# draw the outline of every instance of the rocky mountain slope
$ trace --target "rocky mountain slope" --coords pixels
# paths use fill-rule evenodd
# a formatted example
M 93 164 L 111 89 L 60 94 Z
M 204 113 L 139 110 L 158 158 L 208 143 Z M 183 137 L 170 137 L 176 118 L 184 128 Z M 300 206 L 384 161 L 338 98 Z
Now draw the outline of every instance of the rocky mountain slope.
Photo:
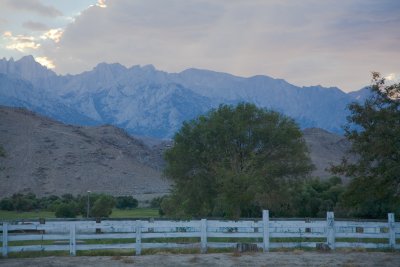
M 84 194 L 89 190 L 93 192 L 102 192 L 115 195 L 132 195 L 141 200 L 148 199 L 169 192 L 170 185 L 162 176 L 162 170 L 163 166 L 162 153 L 165 148 L 171 145 L 171 141 L 165 141 L 149 138 L 138 138 L 130 136 L 120 129 L 110 126 L 96 126 L 86 127 L 66 125 L 33 113 L 24 109 L 4 107 L 0 107 L 0 145 L 5 149 L 6 157 L 0 157 L 0 198 L 18 192 L 26 192 L 31 191 L 39 195 L 55 194 L 60 195 L 65 193 Z M 304 130 L 304 137 L 311 153 L 311 159 L 317 168 L 313 174 L 325 179 L 331 175 L 325 170 L 331 164 L 338 163 L 350 144 L 343 137 L 318 129 L 314 128 Z
M 161 178 L 161 169 L 163 165 L 160 149 L 150 149 L 141 141 L 126 134 L 123 130 L 110 126 L 82 127 L 66 125 L 38 115 L 23 109 L 0 107 L 0 143 L 5 151 L 6 157 L 0 159 L 0 198 L 13 193 L 31 191 L 39 195 L 55 194 L 60 195 L 65 193 L 84 194 L 89 190 L 93 192 L 102 192 L 115 195 L 132 195 L 140 199 L 148 199 L 169 191 L 169 184 L 166 180 Z
M 342 158 L 351 147 L 351 143 L 347 139 L 342 136 L 328 132 L 322 129 L 316 128 L 308 128 L 303 131 L 303 135 L 310 153 L 310 157 L 313 163 L 316 167 L 312 174 L 314 176 L 319 177 L 323 179 L 333 175 L 326 169 L 330 169 L 331 165 L 336 165 L 340 163 Z M 354 157 L 350 157 L 350 160 L 354 160 Z
M 364 94 L 355 92 L 348 95 L 337 88 L 325 88 L 320 86 L 298 87 L 283 80 L 260 75 L 246 78 L 206 70 L 190 69 L 177 73 L 169 73 L 157 70 L 152 65 L 125 67 L 119 64 L 111 64 L 101 63 L 92 70 L 76 75 L 59 76 L 34 61 L 33 57 L 27 56 L 17 61 L 4 59 L 0 61 L 0 98 L 1 105 L 27 108 L 63 122 L 82 125 L 110 124 L 125 130 L 131 134 L 149 136 L 159 138 L 170 138 L 180 127 L 183 121 L 191 119 L 222 103 L 231 104 L 242 102 L 250 102 L 262 107 L 276 110 L 294 118 L 303 128 L 316 127 L 340 134 L 348 113 L 346 107 L 350 102 L 362 100 Z

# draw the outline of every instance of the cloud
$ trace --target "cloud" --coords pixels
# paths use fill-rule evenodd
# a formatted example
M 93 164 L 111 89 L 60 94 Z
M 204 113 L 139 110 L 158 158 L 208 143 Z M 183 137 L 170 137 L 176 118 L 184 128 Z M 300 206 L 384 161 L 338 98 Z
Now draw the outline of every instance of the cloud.
M 400 74 L 398 73 L 390 73 L 385 76 L 384 75 L 385 80 L 385 84 L 387 85 L 391 85 L 398 84 L 400 83 Z M 400 94 L 399 95 L 398 93 L 397 98 L 399 98 Z
M 96 4 L 98 7 L 105 8 L 107 7 L 106 2 L 106 0 L 98 0 L 97 4 Z
M 36 50 L 40 48 L 41 44 L 36 41 L 35 37 L 31 36 L 19 35 L 13 35 L 11 31 L 7 31 L 2 34 L 4 41 L 5 39 L 7 43 L 5 46 L 6 49 L 12 50 L 16 50 L 20 52 L 28 52 L 31 50 Z
M 33 12 L 37 13 L 37 14 L 49 17 L 53 17 L 62 16 L 62 12 L 55 8 L 55 7 L 42 4 L 39 0 L 4 0 L 3 4 L 12 9 L 19 11 L 24 10 L 24 11 Z
M 227 0 L 216 1 L 208 0 L 189 1 L 181 0 L 156 1 L 139 0 L 109 0 L 100 2 L 84 11 L 71 23 L 67 26 L 58 42 L 57 47 L 43 46 L 46 54 L 57 62 L 56 71 L 63 73 L 76 73 L 90 69 L 101 61 L 112 62 L 119 62 L 128 66 L 139 64 L 153 64 L 163 70 L 175 72 L 191 67 L 204 68 L 228 72 L 243 76 L 262 74 L 285 79 L 298 85 L 311 85 L 338 86 L 346 90 L 354 90 L 363 87 L 370 79 L 370 71 L 376 70 L 383 73 L 400 72 L 398 63 L 400 34 L 398 27 L 400 23 L 400 2 L 387 0 L 378 1 L 370 0 L 335 1 L 331 0 L 324 1 L 310 0 L 299 1 Z M 108 8 L 98 8 L 103 4 Z
M 6 31 L 3 33 L 3 37 L 5 38 L 9 38 L 12 37 L 12 32 L 8 31 Z
M 39 37 L 44 40 L 45 40 L 49 39 L 55 41 L 53 42 L 58 43 L 60 40 L 63 34 L 63 30 L 61 28 L 57 28 L 55 29 L 51 29 L 46 32 L 42 35 Z
M 6 25 L 7 23 L 8 25 L 8 20 L 4 19 L 5 18 L 0 18 L 0 27 L 2 27 Z
M 392 73 L 391 73 L 386 76 L 385 77 L 386 80 L 393 81 L 400 81 L 400 74 Z
M 34 31 L 44 31 L 48 29 L 49 27 L 43 23 L 30 21 L 27 21 L 22 24 L 22 26 L 25 28 Z
M 48 58 L 44 56 L 45 57 L 35 57 L 35 61 L 36 61 L 42 65 L 48 68 L 48 69 L 52 69 L 55 68 L 54 62 Z

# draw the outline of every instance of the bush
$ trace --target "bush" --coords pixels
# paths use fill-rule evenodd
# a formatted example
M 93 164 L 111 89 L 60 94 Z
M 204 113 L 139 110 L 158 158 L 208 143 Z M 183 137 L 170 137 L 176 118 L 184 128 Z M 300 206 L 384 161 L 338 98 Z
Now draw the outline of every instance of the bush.
M 11 199 L 13 203 L 14 210 L 19 211 L 31 211 L 39 208 L 39 204 L 38 200 L 35 195 L 36 194 L 30 193 L 26 194 L 26 195 L 19 193 L 12 195 Z
M 121 209 L 128 209 L 137 208 L 138 204 L 138 200 L 134 198 L 131 196 L 120 196 L 116 198 L 116 208 Z
M 44 210 L 51 211 L 55 211 L 58 206 L 61 202 L 60 198 L 59 197 L 54 195 L 50 195 L 50 196 L 40 198 L 38 202 L 39 202 L 39 209 Z
M 60 201 L 62 200 L 56 200 L 54 201 L 50 204 L 48 206 L 46 209 L 46 210 L 54 212 L 58 209 L 61 204 L 64 204 Z M 63 203 L 66 204 L 68 203 Z
M 77 208 L 75 203 L 71 202 L 73 203 L 63 203 L 58 206 L 56 210 L 55 215 L 58 218 L 75 218 L 77 215 L 77 211 L 76 213 Z
M 3 210 L 12 211 L 14 208 L 12 200 L 9 198 L 5 198 L 0 201 L 0 209 Z
M 161 203 L 166 196 L 161 196 L 163 197 L 156 197 L 151 200 L 150 205 L 151 208 L 159 208 L 161 207 Z
M 65 203 L 69 203 L 73 201 L 75 201 L 75 199 L 73 195 L 71 194 L 65 194 L 61 196 L 61 200 Z
M 23 194 L 21 193 L 15 193 L 11 197 L 0 200 L 0 210 L 21 211 L 44 210 L 56 212 L 56 217 L 73 218 L 80 214 L 84 215 L 86 218 L 87 209 L 88 195 L 82 195 L 74 196 L 71 194 L 65 194 L 61 197 L 53 195 L 38 198 L 32 193 Z M 114 197 L 101 194 L 94 193 L 89 195 L 91 209 L 89 214 L 93 217 L 107 217 L 111 214 L 112 210 L 116 203 Z M 119 207 L 124 208 L 136 208 L 138 205 L 138 201 L 131 196 L 119 197 Z
M 114 208 L 116 203 L 115 199 L 111 196 L 103 195 L 101 195 L 94 203 L 90 211 L 90 216 L 98 218 L 103 217 L 108 217 L 112 213 L 112 209 Z
M 297 188 L 293 193 L 294 201 L 294 212 L 291 216 L 310 217 L 324 217 L 327 211 L 335 211 L 341 197 L 345 189 L 340 178 L 334 176 L 327 180 L 313 179 L 306 181 L 301 188 Z

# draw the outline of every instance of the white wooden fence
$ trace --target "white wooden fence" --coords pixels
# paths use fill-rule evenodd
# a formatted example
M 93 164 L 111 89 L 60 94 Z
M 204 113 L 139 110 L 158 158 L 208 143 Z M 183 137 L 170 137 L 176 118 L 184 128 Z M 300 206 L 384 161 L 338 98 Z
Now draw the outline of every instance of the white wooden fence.
M 236 247 L 238 243 L 253 243 L 266 252 L 273 248 L 294 247 L 316 247 L 318 243 L 324 243 L 332 249 L 350 247 L 389 249 L 400 249 L 400 244 L 396 244 L 396 238 L 400 238 L 400 223 L 395 223 L 393 212 L 388 214 L 388 221 L 334 221 L 334 212 L 328 212 L 326 220 L 280 220 L 269 220 L 269 211 L 263 211 L 263 218 L 256 220 L 226 221 L 214 220 L 169 221 L 159 220 L 121 220 L 117 221 L 105 220 L 98 223 L 94 221 L 49 221 L 43 224 L 36 222 L 24 222 L 14 223 L 2 222 L 1 230 L 2 254 L 5 258 L 10 252 L 34 251 L 55 251 L 64 250 L 69 251 L 70 255 L 76 255 L 76 251 L 85 250 L 134 249 L 137 255 L 141 254 L 142 249 L 157 248 L 197 248 L 203 253 L 207 252 L 207 248 L 227 248 Z M 105 244 L 104 240 L 117 239 L 110 244 Z M 183 242 L 177 242 L 184 239 L 188 240 Z M 102 240 L 100 243 L 92 240 Z

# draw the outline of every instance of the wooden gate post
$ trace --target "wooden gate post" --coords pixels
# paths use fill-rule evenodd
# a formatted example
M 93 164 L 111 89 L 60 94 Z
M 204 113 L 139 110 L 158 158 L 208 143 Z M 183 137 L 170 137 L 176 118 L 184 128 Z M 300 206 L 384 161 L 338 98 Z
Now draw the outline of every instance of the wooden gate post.
M 392 249 L 394 249 L 396 245 L 395 228 L 395 218 L 394 213 L 388 213 L 388 220 L 389 238 L 389 247 Z
M 4 222 L 3 221 L 2 230 L 3 228 L 2 243 L 2 255 L 3 257 L 7 257 L 8 253 L 8 223 Z
M 269 236 L 270 238 L 269 229 L 269 210 L 263 210 L 263 250 L 264 252 L 268 252 L 269 250 L 270 243 Z
M 70 255 L 72 256 L 76 256 L 76 225 L 75 223 L 71 223 L 70 228 L 70 245 L 69 243 L 70 249 Z
M 201 253 L 207 253 L 207 219 L 201 219 L 201 223 L 200 227 L 201 233 Z
M 137 220 L 136 223 L 136 246 L 135 248 L 137 257 L 139 255 L 141 255 L 141 232 L 142 224 L 140 220 Z
M 327 245 L 328 245 L 330 249 L 334 250 L 335 248 L 335 237 L 334 218 L 334 212 L 327 212 Z

